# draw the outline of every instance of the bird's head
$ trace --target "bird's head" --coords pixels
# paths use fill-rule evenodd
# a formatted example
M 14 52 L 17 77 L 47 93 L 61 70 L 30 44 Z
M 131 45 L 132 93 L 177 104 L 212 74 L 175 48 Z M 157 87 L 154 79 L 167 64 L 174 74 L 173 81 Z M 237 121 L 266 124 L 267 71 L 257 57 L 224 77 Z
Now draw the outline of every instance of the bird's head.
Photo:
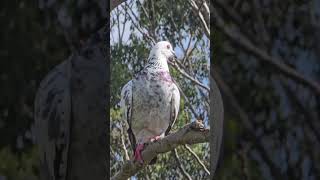
M 161 41 L 157 43 L 156 43 L 152 49 L 151 52 L 151 54 L 159 54 L 163 55 L 166 59 L 172 61 L 175 57 L 176 59 L 176 56 L 172 46 L 168 41 Z

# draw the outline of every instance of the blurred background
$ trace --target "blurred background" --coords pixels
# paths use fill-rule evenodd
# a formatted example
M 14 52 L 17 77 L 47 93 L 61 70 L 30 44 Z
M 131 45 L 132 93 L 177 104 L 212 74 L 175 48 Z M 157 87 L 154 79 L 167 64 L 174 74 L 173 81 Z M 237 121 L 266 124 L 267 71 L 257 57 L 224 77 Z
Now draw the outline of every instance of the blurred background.
M 59 33 L 53 23 L 47 20 L 45 15 L 40 9 L 37 1 L 11 1 L 1 1 L 0 12 L 0 32 L 0 65 L 0 125 L 0 179 L 5 180 L 28 179 L 36 179 L 38 172 L 38 162 L 37 151 L 32 142 L 32 135 L 30 130 L 33 119 L 33 108 L 35 93 L 41 80 L 48 72 L 52 68 L 68 56 L 68 48 L 62 33 Z
M 19 0 L 5 0 L 0 2 L 0 66 L 0 176 L 0 180 L 34 180 L 38 179 L 39 169 L 37 149 L 33 142 L 33 137 L 31 130 L 33 119 L 33 110 L 35 93 L 41 81 L 50 70 L 71 55 L 71 47 L 77 48 L 94 32 L 101 28 L 105 27 L 107 0 L 89 1 L 84 0 L 78 1 L 60 1 L 52 0 L 48 1 L 44 0 L 33 1 Z
M 288 179 L 311 180 L 320 179 L 320 149 L 319 145 L 320 139 L 319 133 L 320 105 L 320 82 L 319 25 L 320 1 L 316 0 L 306 1 L 283 1 L 269 0 L 247 1 L 216 0 L 211 3 L 212 7 L 211 11 L 212 31 L 211 40 L 213 44 L 213 69 L 212 73 L 223 95 L 225 110 L 224 146 L 222 150 L 222 157 L 220 167 L 217 171 L 217 179 Z

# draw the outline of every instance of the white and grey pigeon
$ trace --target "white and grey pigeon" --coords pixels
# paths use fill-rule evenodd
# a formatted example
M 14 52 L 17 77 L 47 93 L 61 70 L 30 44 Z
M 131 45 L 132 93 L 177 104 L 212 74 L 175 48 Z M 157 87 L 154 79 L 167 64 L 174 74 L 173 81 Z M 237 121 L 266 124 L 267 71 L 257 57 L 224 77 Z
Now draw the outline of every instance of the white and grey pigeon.
M 143 163 L 141 153 L 144 148 L 144 144 L 148 142 L 152 142 L 161 138 L 168 134 L 176 119 L 177 119 L 180 102 L 180 94 L 178 88 L 172 79 L 170 75 L 167 61 L 172 61 L 175 56 L 172 46 L 168 41 L 159 41 L 152 49 L 149 55 L 148 61 L 145 67 L 131 80 L 122 88 L 120 105 L 122 110 L 123 116 L 127 122 L 129 127 L 127 132 L 129 136 L 130 142 L 134 152 L 134 160 Z

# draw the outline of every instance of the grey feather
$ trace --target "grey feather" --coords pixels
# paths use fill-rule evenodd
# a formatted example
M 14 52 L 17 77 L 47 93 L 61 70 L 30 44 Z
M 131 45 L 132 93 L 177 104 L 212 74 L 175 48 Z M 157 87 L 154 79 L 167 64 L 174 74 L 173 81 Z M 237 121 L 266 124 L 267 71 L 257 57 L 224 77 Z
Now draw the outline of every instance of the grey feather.
M 121 93 L 121 100 L 120 104 L 123 116 L 129 126 L 128 133 L 130 141 L 134 149 L 136 143 L 144 143 L 150 141 L 150 139 L 156 136 L 163 136 L 169 132 L 178 116 L 180 101 L 180 95 L 177 87 L 172 80 L 167 63 L 168 58 L 172 55 L 173 50 L 167 48 L 169 43 L 167 42 L 159 42 L 152 49 L 149 56 L 149 60 L 144 69 L 135 75 L 135 77 L 124 86 Z
M 171 110 L 170 119 L 170 123 L 165 133 L 165 135 L 168 135 L 178 116 L 179 109 L 180 103 L 180 93 L 178 87 L 174 84 L 173 92 L 172 93 L 173 95 L 171 99 Z

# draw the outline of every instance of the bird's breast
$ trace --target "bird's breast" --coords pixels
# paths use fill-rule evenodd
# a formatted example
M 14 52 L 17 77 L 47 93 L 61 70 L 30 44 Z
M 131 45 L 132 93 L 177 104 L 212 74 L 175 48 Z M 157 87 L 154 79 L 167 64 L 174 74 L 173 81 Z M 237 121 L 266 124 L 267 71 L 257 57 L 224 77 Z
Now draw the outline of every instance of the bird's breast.
M 149 79 L 145 79 L 141 78 L 134 81 L 133 86 L 133 103 L 132 116 L 134 124 L 133 125 L 135 129 L 146 128 L 157 129 L 158 131 L 162 131 L 167 128 L 170 120 L 171 103 L 172 93 L 171 89 L 173 84 L 166 81 L 159 80 L 153 81 Z

